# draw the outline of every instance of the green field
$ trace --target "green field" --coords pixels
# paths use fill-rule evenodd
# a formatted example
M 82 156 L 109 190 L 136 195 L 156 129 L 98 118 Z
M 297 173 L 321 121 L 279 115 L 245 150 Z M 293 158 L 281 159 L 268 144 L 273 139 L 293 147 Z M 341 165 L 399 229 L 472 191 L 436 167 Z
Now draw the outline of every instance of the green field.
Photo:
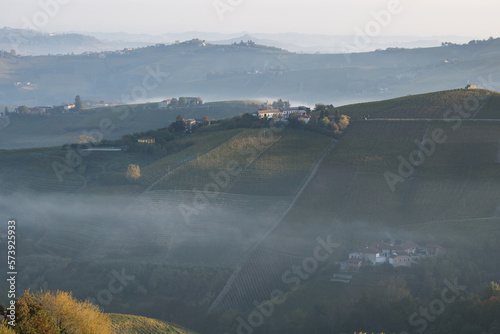
M 109 314 L 112 322 L 112 327 L 115 332 L 121 334 L 195 334 L 195 332 L 186 329 L 180 326 L 154 319 L 143 317 L 130 315 L 116 314 Z

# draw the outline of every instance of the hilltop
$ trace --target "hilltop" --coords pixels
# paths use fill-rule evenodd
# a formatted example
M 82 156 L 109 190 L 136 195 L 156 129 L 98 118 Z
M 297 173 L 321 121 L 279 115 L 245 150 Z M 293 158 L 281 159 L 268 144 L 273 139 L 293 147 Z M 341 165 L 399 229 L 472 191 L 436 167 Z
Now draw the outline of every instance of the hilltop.
M 250 99 L 275 98 L 279 97 L 304 104 L 322 101 L 337 105 L 363 101 L 378 100 L 407 95 L 443 90 L 452 87 L 464 87 L 468 81 L 483 88 L 495 89 L 495 84 L 491 74 L 500 71 L 497 58 L 500 53 L 500 39 L 473 41 L 465 45 L 445 44 L 439 47 L 411 49 L 398 48 L 349 54 L 300 54 L 273 47 L 258 45 L 249 40 L 229 45 L 212 44 L 200 39 L 193 40 L 171 45 L 160 44 L 136 49 L 131 48 L 110 52 L 88 53 L 78 55 L 22 57 L 5 54 L 0 59 L 0 68 L 4 74 L 0 79 L 0 99 L 3 105 L 41 105 L 58 101 L 64 101 L 77 95 L 89 98 L 130 103 L 138 99 L 147 101 L 166 94 L 170 96 L 188 95 L 201 96 L 211 100 L 239 99 L 243 96 Z

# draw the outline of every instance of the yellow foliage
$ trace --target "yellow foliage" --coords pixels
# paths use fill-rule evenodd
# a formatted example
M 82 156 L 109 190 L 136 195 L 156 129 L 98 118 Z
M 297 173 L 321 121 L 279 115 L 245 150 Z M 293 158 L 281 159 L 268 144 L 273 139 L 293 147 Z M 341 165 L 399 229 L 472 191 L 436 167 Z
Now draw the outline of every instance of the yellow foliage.
M 79 302 L 73 297 L 71 293 L 60 291 L 54 293 L 48 292 L 43 292 L 38 296 L 38 300 L 42 303 L 44 309 L 52 321 L 62 333 L 73 334 L 109 334 L 113 333 L 111 327 L 111 321 L 107 315 L 101 312 L 99 308 L 87 301 L 83 302 Z
M 5 327 L 4 325 L 0 325 L 0 334 L 13 334 L 15 333 L 14 330 L 11 329 L 9 325 L 9 327 Z
M 130 164 L 129 163 L 128 168 L 126 175 L 126 178 L 131 181 L 137 180 L 141 175 L 140 171 L 140 167 L 138 165 Z

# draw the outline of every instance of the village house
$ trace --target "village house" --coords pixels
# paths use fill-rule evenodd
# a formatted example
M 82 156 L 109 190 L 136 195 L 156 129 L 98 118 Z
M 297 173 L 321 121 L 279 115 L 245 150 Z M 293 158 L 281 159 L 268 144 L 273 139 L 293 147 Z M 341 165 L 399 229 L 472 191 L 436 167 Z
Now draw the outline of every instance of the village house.
M 470 84 L 468 83 L 465 88 L 465 89 L 470 90 L 477 89 L 477 86 L 474 84 Z
M 347 262 L 347 266 L 346 270 L 349 272 L 358 271 L 362 264 L 362 259 L 358 258 L 350 258 Z
M 158 104 L 158 108 L 161 109 L 165 109 L 170 105 L 171 99 L 166 99 L 162 101 Z
M 69 111 L 71 109 L 75 108 L 75 104 L 66 104 L 65 106 L 64 104 L 64 109 L 65 111 Z
M 301 109 L 298 107 L 292 107 L 284 109 L 274 109 L 268 101 L 266 107 L 260 109 L 255 113 L 253 115 L 261 119 L 266 118 L 270 119 L 274 117 L 274 116 L 278 117 L 278 120 L 284 121 L 288 120 L 289 116 L 293 114 L 296 114 L 299 120 L 303 121 L 307 124 L 310 120 L 310 116 L 306 115 L 306 111 Z
M 376 264 L 377 260 L 380 256 L 380 254 L 378 250 L 374 248 L 368 247 L 367 248 L 359 250 L 356 251 L 349 254 L 349 259 L 360 259 L 371 262 L 372 264 Z
M 140 143 L 154 144 L 155 143 L 155 139 L 152 137 L 142 137 L 144 138 L 139 138 L 138 141 Z
M 388 257 L 389 263 L 395 267 L 406 266 L 408 267 L 411 266 L 411 257 L 405 252 L 397 252 L 399 253 L 394 253 Z
M 273 118 L 274 115 L 280 117 L 280 111 L 277 109 L 259 109 L 257 113 L 257 117 L 261 119 L 264 118 Z
M 291 108 L 282 109 L 281 112 L 283 115 L 283 116 L 287 117 L 292 114 L 298 114 L 305 115 L 306 113 L 306 111 L 298 108 L 301 108 L 299 107 L 289 107 Z
M 45 113 L 49 110 L 53 108 L 52 106 L 37 106 L 39 107 L 29 108 L 30 112 L 30 113 L 35 114 L 41 114 Z

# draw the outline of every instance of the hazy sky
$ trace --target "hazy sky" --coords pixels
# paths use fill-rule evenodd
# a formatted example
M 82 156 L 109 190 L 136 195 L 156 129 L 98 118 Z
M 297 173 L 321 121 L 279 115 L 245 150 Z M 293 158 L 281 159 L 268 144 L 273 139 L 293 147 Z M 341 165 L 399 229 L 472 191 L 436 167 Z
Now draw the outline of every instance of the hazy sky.
M 371 28 L 378 35 L 408 35 L 421 36 L 454 35 L 470 36 L 475 38 L 500 37 L 500 25 L 497 20 L 500 9 L 500 1 L 496 0 L 316 0 L 35 0 L 0 0 L 0 25 L 18 28 L 30 26 L 45 32 L 76 31 L 98 31 L 161 34 L 172 32 L 201 31 L 235 33 L 246 31 L 253 33 L 264 32 L 293 32 L 338 35 L 354 35 L 357 31 Z M 390 17 L 382 15 L 378 24 L 372 13 L 387 13 L 389 8 L 393 8 Z

